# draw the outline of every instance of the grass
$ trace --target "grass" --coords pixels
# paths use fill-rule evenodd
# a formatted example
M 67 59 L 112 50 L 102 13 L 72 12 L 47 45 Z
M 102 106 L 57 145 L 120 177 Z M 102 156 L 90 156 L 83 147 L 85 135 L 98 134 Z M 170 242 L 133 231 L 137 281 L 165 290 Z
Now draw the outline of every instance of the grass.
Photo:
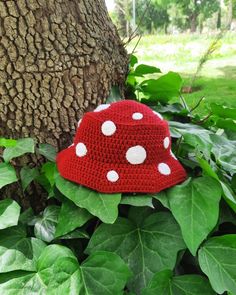
M 214 38 L 214 36 L 200 35 L 193 35 L 183 34 L 181 35 L 168 35 L 144 36 L 141 40 L 136 49 L 135 54 L 138 58 L 140 63 L 144 63 L 157 66 L 165 73 L 171 70 L 180 73 L 184 81 L 184 85 L 189 85 L 191 78 L 195 72 L 200 59 Z M 228 33 L 219 41 L 217 49 L 212 55 L 202 69 L 194 85 L 201 90 L 188 94 L 184 94 L 185 99 L 190 107 L 194 106 L 201 97 L 205 95 L 205 100 L 200 106 L 198 111 L 205 114 L 207 113 L 207 105 L 212 102 L 220 103 L 232 107 L 236 107 L 236 36 L 232 33 Z M 132 51 L 138 39 L 134 40 L 127 46 L 128 52 Z

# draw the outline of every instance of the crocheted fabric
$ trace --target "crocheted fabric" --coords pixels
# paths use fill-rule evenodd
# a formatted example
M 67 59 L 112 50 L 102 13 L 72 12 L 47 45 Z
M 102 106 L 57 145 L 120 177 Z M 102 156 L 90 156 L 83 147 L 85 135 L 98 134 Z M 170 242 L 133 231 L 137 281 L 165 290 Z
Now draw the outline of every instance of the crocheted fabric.
M 106 193 L 129 192 L 155 193 L 172 186 L 186 179 L 186 172 L 171 151 L 171 139 L 167 121 L 163 120 L 162 116 L 158 113 L 153 111 L 148 107 L 140 103 L 129 100 L 124 100 L 110 104 L 101 105 L 92 112 L 87 112 L 79 122 L 77 132 L 73 144 L 66 149 L 60 152 L 57 156 L 57 164 L 60 174 L 65 178 L 98 191 Z

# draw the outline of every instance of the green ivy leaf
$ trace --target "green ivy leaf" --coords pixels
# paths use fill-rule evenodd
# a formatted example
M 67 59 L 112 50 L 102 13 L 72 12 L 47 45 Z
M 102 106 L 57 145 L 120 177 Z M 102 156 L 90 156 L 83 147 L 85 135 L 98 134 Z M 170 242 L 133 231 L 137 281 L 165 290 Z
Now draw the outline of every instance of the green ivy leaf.
M 129 220 L 125 218 L 118 218 L 116 222 L 112 225 L 103 224 L 99 226 L 91 238 L 85 253 L 93 253 L 94 251 L 101 250 L 114 252 L 121 256 L 128 265 L 134 274 L 134 278 L 128 284 L 130 291 L 140 294 L 141 290 L 146 286 L 155 273 L 164 269 L 173 269 L 175 265 L 178 251 L 185 248 L 178 225 L 170 213 L 164 212 L 155 213 L 145 217 L 149 213 L 146 209 L 134 208 L 131 213 L 131 217 L 134 216 L 134 219 Z M 137 217 L 138 223 L 134 222 Z
M 47 162 L 42 165 L 41 171 L 45 176 L 49 182 L 52 188 L 54 186 L 56 177 L 57 177 L 58 173 L 58 171 L 55 163 L 49 162 Z
M 201 168 L 202 168 L 205 175 L 208 175 L 213 178 L 217 180 L 220 184 L 222 188 L 223 192 L 223 197 L 229 206 L 236 212 L 236 198 L 234 193 L 227 183 L 226 183 L 223 181 L 221 181 L 216 173 L 212 168 L 210 164 L 204 159 L 199 157 L 197 157 L 197 159 L 199 163 Z
M 56 185 L 60 192 L 65 196 L 72 201 L 79 207 L 87 209 L 90 213 L 97 217 L 105 223 L 113 223 L 117 219 L 118 213 L 118 206 L 120 202 L 121 198 L 121 194 L 103 194 L 75 184 L 66 180 L 59 176 L 56 180 Z
M 11 199 L 5 199 L 1 201 L 0 202 L 0 229 L 2 229 L 17 225 L 20 213 L 20 207 L 17 202 L 16 202 Z
M 184 138 L 184 141 L 195 149 L 196 149 L 196 147 L 203 151 L 208 151 L 208 153 L 210 153 L 213 145 L 210 135 L 214 133 L 200 126 L 192 124 L 176 122 L 174 121 L 170 121 L 169 123 L 171 131 L 172 136 L 177 138 L 181 136 L 185 137 Z
M 45 243 L 35 238 L 28 238 L 24 229 L 20 227 L 14 227 L 6 229 L 0 231 L 0 273 L 11 272 L 9 271 L 20 270 L 34 271 L 36 267 L 36 260 L 39 256 L 45 247 Z
M 144 80 L 139 86 L 141 90 L 144 94 L 149 96 L 149 100 L 152 101 L 157 101 L 166 102 L 172 98 L 178 96 L 179 96 L 180 91 L 182 86 L 182 79 L 179 74 L 178 74 L 174 72 L 170 72 L 165 75 L 164 75 L 157 79 L 154 79 Z
M 169 189 L 167 193 L 171 211 L 181 228 L 183 238 L 191 253 L 195 255 L 198 248 L 201 243 L 207 236 L 215 226 L 218 220 L 219 212 L 219 202 L 221 198 L 222 189 L 217 181 L 209 177 L 201 177 L 194 179 L 189 179 L 182 184 Z
M 148 195 L 137 195 L 135 196 L 129 195 L 125 196 L 122 196 L 120 204 L 130 205 L 132 206 L 143 207 L 147 206 L 148 207 L 154 208 L 152 201 L 152 196 Z
M 184 115 L 188 114 L 187 110 L 184 108 L 182 104 L 178 103 L 171 103 L 173 104 L 162 105 L 160 104 L 152 107 L 153 110 L 162 113 L 179 114 Z
M 36 222 L 34 226 L 34 233 L 36 237 L 46 242 L 50 242 L 54 239 L 57 225 L 59 212 L 60 208 L 57 206 L 49 206 L 44 210 L 43 215 L 38 217 Z
M 236 108 L 231 108 L 224 105 L 220 105 L 215 103 L 212 103 L 210 106 L 211 110 L 214 115 L 218 115 L 220 117 L 228 119 L 229 118 L 236 119 Z
M 34 140 L 31 138 L 25 138 L 23 139 L 18 139 L 16 145 L 11 147 L 7 147 L 4 151 L 3 153 L 3 157 L 5 162 L 8 162 L 14 158 L 21 156 L 27 153 L 34 153 L 35 145 Z
M 25 191 L 25 190 L 33 180 L 35 180 L 39 175 L 38 169 L 36 168 L 32 168 L 32 169 L 28 167 L 23 167 L 20 172 L 20 176 L 23 190 Z
M 171 270 L 164 270 L 164 271 L 157 273 L 153 278 L 147 288 L 143 290 L 142 295 L 198 295 L 202 294 L 207 295 L 213 295 L 216 293 L 212 289 L 208 281 L 203 277 L 199 275 L 187 275 L 177 276 L 173 277 Z
M 0 146 L 3 147 L 12 147 L 16 145 L 17 141 L 17 140 L 12 139 L 0 138 Z
M 84 278 L 84 284 L 85 290 L 87 289 L 88 294 L 94 295 L 95 294 L 117 294 L 121 295 L 127 280 L 131 277 L 131 273 L 127 266 L 121 258 L 116 254 L 103 251 L 99 251 L 91 254 L 83 263 L 81 267 L 81 271 Z M 95 271 L 100 270 L 101 271 Z
M 130 55 L 130 66 L 132 67 L 136 64 L 138 63 L 138 59 L 135 55 L 131 54 L 133 55 Z
M 218 293 L 221 294 L 226 291 L 236 294 L 236 235 L 224 235 L 226 236 L 215 237 L 210 239 L 203 245 L 199 251 L 199 263 L 202 270 L 208 277 L 214 290 Z
M 83 226 L 87 221 L 93 217 L 86 209 L 81 208 L 77 207 L 74 203 L 68 200 L 64 200 L 66 201 L 63 201 L 61 209 L 59 214 L 58 223 L 56 229 L 55 237 L 58 237 L 66 234 L 70 232 L 79 227 Z
M 17 178 L 15 170 L 10 164 L 4 163 L 0 163 L 0 189 L 5 186 L 12 183 L 17 181 Z
M 235 120 L 231 119 L 226 119 L 218 118 L 220 119 L 216 120 L 216 126 L 222 129 L 230 130 L 235 132 L 236 130 L 236 125 Z
M 56 158 L 56 154 L 57 154 L 55 147 L 49 144 L 39 144 L 38 152 L 39 154 L 44 156 L 44 157 L 50 161 L 55 162 Z
M 19 222 L 24 225 L 28 225 L 35 217 L 34 213 L 32 209 L 33 208 L 29 208 L 27 209 L 23 212 L 21 214 L 19 218 Z
M 158 68 L 157 67 L 143 64 L 138 65 L 135 69 L 134 72 L 131 73 L 131 75 L 142 77 L 145 75 L 149 74 L 160 73 L 161 73 L 161 70 Z
M 225 170 L 231 173 L 232 174 L 236 173 L 236 152 L 235 148 L 236 142 L 235 140 L 229 140 L 225 137 L 214 134 L 212 136 L 211 134 L 211 139 L 214 144 L 212 150 L 212 152 L 215 156 L 217 163 Z
M 120 257 L 115 254 L 107 252 L 100 252 L 94 253 L 85 260 L 80 267 L 75 256 L 68 248 L 58 245 L 51 245 L 46 247 L 39 258 L 37 264 L 37 268 L 35 272 L 14 272 L 7 276 L 4 274 L 0 274 L 0 293 L 3 294 L 13 295 L 21 293 L 25 295 L 30 294 L 38 294 L 63 295 L 67 294 L 90 295 L 98 294 L 109 295 L 114 294 L 121 295 L 127 280 L 131 274 L 127 267 Z M 22 291 L 22 286 L 24 287 Z

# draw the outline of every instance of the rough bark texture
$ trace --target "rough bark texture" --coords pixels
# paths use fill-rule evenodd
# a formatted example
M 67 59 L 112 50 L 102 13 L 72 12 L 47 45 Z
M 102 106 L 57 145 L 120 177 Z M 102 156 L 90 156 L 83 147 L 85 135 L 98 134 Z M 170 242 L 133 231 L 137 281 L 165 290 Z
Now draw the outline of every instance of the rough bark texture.
M 104 102 L 112 85 L 122 85 L 127 72 L 127 54 L 107 13 L 104 0 L 24 0 L 12 1 L 0 1 L 0 136 L 16 138 L 29 137 L 34 137 L 37 141 L 52 144 L 60 149 L 68 145 L 74 134 L 77 122 L 84 112 L 91 109 L 100 102 Z

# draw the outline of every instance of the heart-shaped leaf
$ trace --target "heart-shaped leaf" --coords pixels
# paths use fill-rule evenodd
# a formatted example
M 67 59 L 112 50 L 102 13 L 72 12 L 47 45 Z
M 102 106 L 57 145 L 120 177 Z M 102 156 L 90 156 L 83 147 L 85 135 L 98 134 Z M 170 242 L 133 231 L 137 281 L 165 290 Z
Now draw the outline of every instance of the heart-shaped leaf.
M 9 162 L 12 159 L 23 155 L 27 153 L 34 153 L 35 143 L 34 145 L 34 140 L 31 138 L 26 138 L 22 139 L 18 139 L 16 145 L 11 147 L 7 147 L 4 151 L 3 153 L 3 157 L 5 162 Z
M 59 214 L 58 223 L 56 229 L 55 237 L 58 237 L 66 234 L 70 232 L 79 227 L 83 226 L 87 221 L 93 217 L 86 209 L 81 208 L 77 207 L 74 203 L 68 200 L 64 200 Z
M 177 276 L 173 277 L 171 270 L 165 270 L 158 273 L 154 276 L 149 285 L 142 293 L 142 295 L 200 295 L 213 295 L 216 293 L 212 289 L 207 279 L 199 275 L 187 275 Z
M 198 248 L 201 243 L 207 236 L 217 223 L 219 214 L 219 202 L 221 198 L 222 189 L 218 182 L 214 179 L 209 177 L 201 177 L 196 179 L 189 179 L 182 184 L 169 189 L 167 193 L 171 211 L 181 228 L 183 238 L 191 253 L 195 255 Z
M 17 178 L 15 170 L 10 164 L 4 163 L 0 163 L 0 189 L 5 186 L 12 183 L 17 181 Z
M 120 202 L 121 198 L 121 194 L 103 194 L 75 184 L 59 176 L 56 180 L 56 185 L 60 192 L 66 197 L 72 201 L 78 206 L 86 209 L 92 214 L 100 219 L 105 223 L 113 223 L 117 219 L 118 213 L 118 206 Z
M 107 252 L 100 252 L 94 253 L 85 260 L 80 267 L 75 256 L 68 248 L 58 245 L 51 245 L 46 247 L 37 261 L 37 268 L 35 272 L 14 272 L 7 276 L 4 274 L 0 274 L 0 293 L 3 294 L 13 295 L 22 293 L 23 294 L 39 294 L 62 295 L 68 294 L 89 295 L 99 294 L 108 295 L 115 294 L 119 295 L 123 294 L 122 290 L 131 274 L 127 267 L 120 257 L 115 254 Z M 24 286 L 23 293 L 22 292 L 22 286 Z
M 17 225 L 20 213 L 20 207 L 18 204 L 18 203 L 11 199 L 7 199 L 0 201 L 0 229 L 2 229 Z
M 20 174 L 22 185 L 23 190 L 25 190 L 31 182 L 39 176 L 39 173 L 37 168 L 32 168 L 32 169 L 28 167 L 23 167 L 20 172 Z
M 172 98 L 178 96 L 179 96 L 180 91 L 182 86 L 182 79 L 179 74 L 178 74 L 174 72 L 170 72 L 166 74 L 157 79 L 153 79 L 145 80 L 140 84 L 140 88 L 143 93 L 149 96 L 149 100 L 154 101 L 158 101 L 166 102 Z
M 46 242 L 50 242 L 54 239 L 57 225 L 59 212 L 60 208 L 57 206 L 49 206 L 44 210 L 43 215 L 38 217 L 36 222 L 34 226 L 34 233 L 36 237 Z
M 20 227 L 13 227 L 0 231 L 0 273 L 13 271 L 15 270 L 19 270 L 34 271 L 36 268 L 36 261 L 45 247 L 46 247 L 45 243 L 38 239 L 34 238 L 28 238 L 24 229 Z M 0 294 L 5 294 L 3 293 L 0 292 Z
M 135 69 L 133 73 L 131 73 L 131 75 L 143 77 L 144 75 L 157 73 L 161 73 L 160 69 L 154 66 L 147 65 L 143 64 L 139 64 L 141 65 L 138 65 Z
M 202 270 L 208 277 L 210 281 L 212 286 L 217 293 L 221 294 L 226 291 L 236 294 L 236 236 L 234 234 L 211 238 L 203 245 L 199 251 L 199 263 Z
M 191 146 L 191 147 L 196 149 L 196 147 L 201 150 L 210 153 L 213 145 L 213 143 L 210 136 L 214 133 L 200 126 L 192 124 L 183 123 L 172 121 L 169 122 L 169 123 L 171 131 L 171 136 L 174 137 L 179 138 L 177 137 L 183 136 L 184 140 L 184 142 Z
M 47 144 L 39 144 L 38 152 L 39 154 L 44 156 L 44 157 L 50 161 L 55 162 L 56 156 L 56 151 L 55 147 L 51 146 L 53 145 Z
M 129 283 L 129 289 L 135 293 L 140 294 L 142 289 L 147 286 L 148 283 L 155 273 L 168 268 L 173 269 L 175 265 L 178 251 L 185 248 L 185 245 L 182 239 L 179 227 L 170 213 L 162 212 L 152 214 L 146 218 L 145 216 L 150 213 L 144 209 L 134 208 L 131 213 L 132 221 L 125 218 L 118 218 L 116 222 L 112 225 L 108 225 L 104 224 L 100 225 L 91 238 L 85 253 L 93 253 L 94 251 L 101 250 L 114 252 L 121 256 L 128 265 L 134 274 L 134 278 Z

